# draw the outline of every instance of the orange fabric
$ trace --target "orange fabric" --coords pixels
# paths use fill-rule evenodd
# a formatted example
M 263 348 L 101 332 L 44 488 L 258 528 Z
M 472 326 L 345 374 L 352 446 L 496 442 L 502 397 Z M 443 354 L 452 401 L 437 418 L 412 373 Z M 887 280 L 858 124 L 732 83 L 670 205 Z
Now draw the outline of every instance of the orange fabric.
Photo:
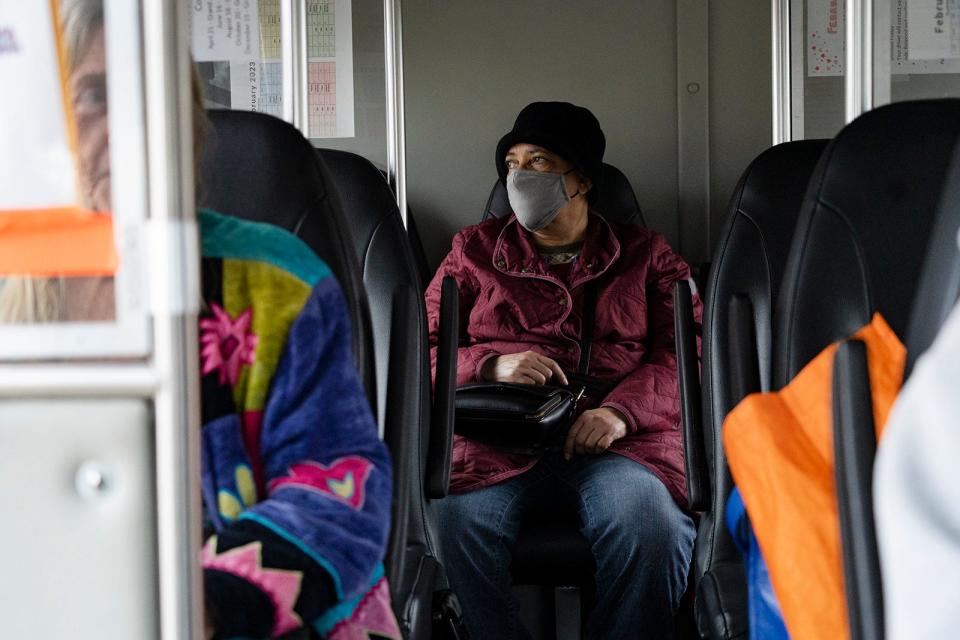
M 831 391 L 833 362 L 837 344 L 827 347 L 780 392 L 749 395 L 728 416 L 723 427 L 723 440 L 731 472 L 743 498 L 780 604 L 787 630 L 793 640 L 849 638 L 842 573 L 838 515 L 834 477 Z M 906 350 L 882 317 L 878 314 L 853 337 L 866 342 L 875 421 L 879 438 L 902 381 Z
M 84 276 L 111 275 L 115 273 L 118 261 L 114 240 L 112 216 L 74 208 L 58 208 L 32 211 L 0 211 L 0 275 L 62 276 Z

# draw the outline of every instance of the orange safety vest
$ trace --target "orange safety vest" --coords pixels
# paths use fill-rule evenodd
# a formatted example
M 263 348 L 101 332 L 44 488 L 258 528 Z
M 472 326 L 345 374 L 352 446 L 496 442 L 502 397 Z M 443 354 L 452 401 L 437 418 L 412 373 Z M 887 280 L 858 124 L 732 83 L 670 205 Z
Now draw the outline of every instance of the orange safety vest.
M 748 396 L 727 417 L 723 430 L 724 446 L 732 475 L 741 493 L 781 607 L 786 627 L 792 640 L 849 638 L 844 592 L 838 514 L 834 474 L 831 389 L 834 357 L 839 344 L 832 344 L 810 361 L 782 391 Z M 866 343 L 875 422 L 879 438 L 902 382 L 906 350 L 884 319 L 878 314 L 853 337 Z

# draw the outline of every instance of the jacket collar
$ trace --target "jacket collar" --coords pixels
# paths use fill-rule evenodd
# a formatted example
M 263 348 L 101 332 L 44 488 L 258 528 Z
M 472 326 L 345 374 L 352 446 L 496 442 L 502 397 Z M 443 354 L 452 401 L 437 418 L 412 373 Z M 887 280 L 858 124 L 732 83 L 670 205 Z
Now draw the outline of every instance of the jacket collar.
M 492 256 L 493 266 L 502 273 L 513 275 L 546 277 L 556 279 L 542 260 L 532 235 L 518 223 L 515 217 L 512 213 L 498 236 Z M 588 214 L 588 223 L 584 238 L 584 242 L 572 284 L 574 286 L 599 276 L 606 272 L 619 257 L 621 250 L 620 243 L 610 224 L 602 216 L 591 210 Z

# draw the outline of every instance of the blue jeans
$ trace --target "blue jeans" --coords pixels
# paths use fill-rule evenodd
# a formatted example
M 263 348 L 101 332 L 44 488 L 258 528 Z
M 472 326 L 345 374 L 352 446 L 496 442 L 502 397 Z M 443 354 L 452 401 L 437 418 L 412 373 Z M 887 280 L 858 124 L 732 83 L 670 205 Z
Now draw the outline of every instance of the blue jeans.
M 599 456 L 576 456 L 567 462 L 558 454 L 548 454 L 528 471 L 507 481 L 436 502 L 442 558 L 452 586 L 461 602 L 468 629 L 475 640 L 496 640 L 528 637 L 518 619 L 510 572 L 511 550 L 517 538 L 522 515 L 529 506 L 561 499 L 578 508 L 582 533 L 589 542 L 596 562 L 596 605 L 586 622 L 586 637 L 599 639 L 670 638 L 673 634 L 673 615 L 685 590 L 695 534 L 692 520 L 676 505 L 663 483 L 644 466 L 617 454 L 606 453 Z

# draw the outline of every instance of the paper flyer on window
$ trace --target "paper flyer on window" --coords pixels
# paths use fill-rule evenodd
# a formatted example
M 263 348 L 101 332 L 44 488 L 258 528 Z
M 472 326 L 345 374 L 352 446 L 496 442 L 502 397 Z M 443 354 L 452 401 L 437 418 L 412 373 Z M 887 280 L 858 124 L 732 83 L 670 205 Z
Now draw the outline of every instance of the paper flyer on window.
M 891 39 L 891 71 L 895 74 L 915 74 L 960 73 L 960 30 L 957 25 L 960 18 L 960 4 L 955 0 L 893 0 Z
M 274 91 L 266 77 L 264 66 L 264 49 L 279 61 L 279 6 L 277 2 L 250 0 L 190 0 L 191 6 L 192 52 L 197 65 L 207 107 L 269 112 L 279 116 L 279 84 Z M 268 12 L 271 5 L 276 9 L 273 15 Z
M 192 48 L 204 90 L 207 107 L 264 112 L 278 117 L 282 115 L 281 24 L 279 0 L 188 0 L 191 5 Z M 308 111 L 309 135 L 314 138 L 354 136 L 354 110 L 352 16 L 351 0 L 306 0 L 305 8 L 307 25 Z
M 906 16 L 909 25 L 908 40 L 908 57 L 912 60 L 934 60 L 954 58 L 960 58 L 960 0 L 908 0 Z
M 807 30 L 806 55 L 808 76 L 843 76 L 845 31 L 843 0 L 809 0 L 806 5 L 807 9 Z
M 16 93 L 9 93 L 0 108 L 4 122 L 17 125 L 4 128 L 4 141 L 7 151 L 0 154 L 0 210 L 43 208 L 53 205 L 67 206 L 78 202 L 74 155 L 69 141 L 63 80 L 58 61 L 50 3 L 41 2 L 4 5 L 14 11 L 0 17 L 0 69 L 7 87 L 16 87 Z

